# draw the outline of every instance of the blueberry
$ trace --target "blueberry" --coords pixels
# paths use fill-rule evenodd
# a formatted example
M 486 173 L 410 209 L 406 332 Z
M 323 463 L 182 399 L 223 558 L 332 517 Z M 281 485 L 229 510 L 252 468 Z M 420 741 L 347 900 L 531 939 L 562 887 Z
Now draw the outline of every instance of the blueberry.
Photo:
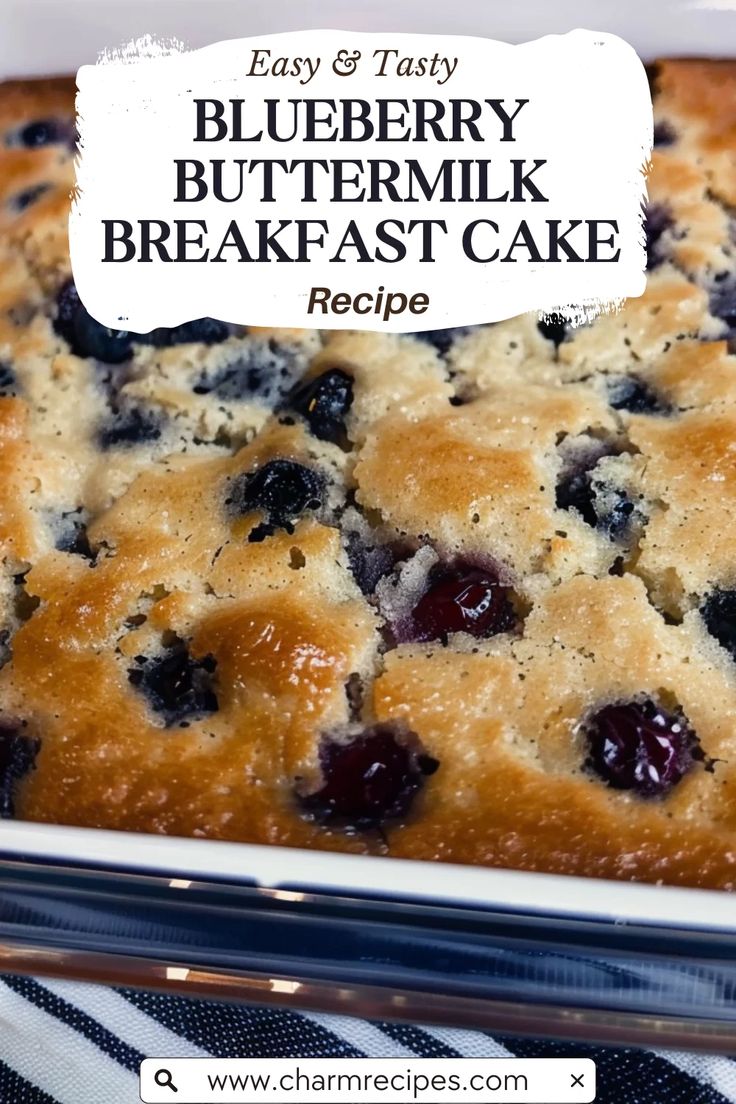
M 0 397 L 9 397 L 17 395 L 18 391 L 18 386 L 15 374 L 10 366 L 4 363 L 0 362 Z
M 87 529 L 81 508 L 61 514 L 61 521 L 55 545 L 57 550 L 81 556 L 91 561 L 95 560 L 95 554 L 90 545 L 87 533 Z
M 21 213 L 32 205 L 44 194 L 51 190 L 51 185 L 47 183 L 37 183 L 15 194 L 9 201 L 11 206 L 17 213 Z
M 586 524 L 604 533 L 612 540 L 625 538 L 635 518 L 642 514 L 624 489 L 607 487 L 605 480 L 595 473 L 600 459 L 620 454 L 620 447 L 612 440 L 599 441 L 590 439 L 584 455 L 579 452 L 562 469 L 556 487 L 556 508 L 577 512 Z
M 98 441 L 101 448 L 106 449 L 129 446 L 154 441 L 161 437 L 161 420 L 156 414 L 134 406 L 115 411 L 112 420 L 101 428 L 98 434 Z
M 560 509 L 576 511 L 582 518 L 585 523 L 594 528 L 598 526 L 598 517 L 595 507 L 595 497 L 590 470 L 574 470 L 563 475 L 558 483 L 556 490 L 556 506 Z
M 253 529 L 248 538 L 250 542 L 260 542 L 280 527 L 288 533 L 294 533 L 294 520 L 307 511 L 316 511 L 323 505 L 326 489 L 324 475 L 295 461 L 278 458 L 270 461 L 253 472 L 245 473 L 235 480 L 226 503 L 234 513 L 242 515 L 257 511 L 263 512 L 265 521 Z
M 57 315 L 54 325 L 55 330 L 68 344 L 75 355 L 82 357 L 90 357 L 112 364 L 119 364 L 129 359 L 132 355 L 132 335 L 127 331 L 111 329 L 103 326 L 90 316 L 82 304 L 73 281 L 69 281 L 62 287 L 57 300 Z
M 708 631 L 729 654 L 736 660 L 736 590 L 719 590 L 714 591 L 709 595 L 701 608 L 701 615 Z
M 636 505 L 623 490 L 616 488 L 613 493 L 613 499 L 605 511 L 598 509 L 598 529 L 606 534 L 611 541 L 624 539 L 629 531 L 636 512 Z
M 61 144 L 73 147 L 75 143 L 74 125 L 69 120 L 51 119 L 41 119 L 27 124 L 17 133 L 16 140 L 18 144 L 30 149 L 36 149 L 44 146 Z
M 609 402 L 612 408 L 616 410 L 623 410 L 633 414 L 667 414 L 671 409 L 649 385 L 637 376 L 621 376 L 612 378 L 608 380 Z
M 655 147 L 664 147 L 669 146 L 675 143 L 677 139 L 677 135 L 673 127 L 665 121 L 661 121 L 654 125 L 653 136 L 653 143 Z
M 645 229 L 647 264 L 648 269 L 654 269 L 666 259 L 666 254 L 663 248 L 661 240 L 666 231 L 672 228 L 674 221 L 668 208 L 662 204 L 649 204 L 646 209 L 644 225 Z
M 606 706 L 585 723 L 584 730 L 590 754 L 587 765 L 613 788 L 635 791 L 641 797 L 660 797 L 670 791 L 692 767 L 695 761 L 705 759 L 697 738 L 682 711 L 670 712 L 651 700 Z
M 203 317 L 172 328 L 161 327 L 145 334 L 133 334 L 133 339 L 138 343 L 160 348 L 189 343 L 199 343 L 209 345 L 218 344 L 225 340 L 232 333 L 232 327 L 227 323 L 207 317 Z
M 36 758 L 41 746 L 41 740 L 29 736 L 23 732 L 23 725 L 5 720 L 0 720 L 0 819 L 12 819 L 15 815 L 15 796 L 18 782 L 34 768 Z
M 437 567 L 430 572 L 427 589 L 411 612 L 410 640 L 417 641 L 446 640 L 449 633 L 464 632 L 478 638 L 484 638 L 512 629 L 516 619 L 509 599 L 510 589 L 501 584 L 492 570 L 461 562 Z
M 231 332 L 232 328 L 226 323 L 209 318 L 198 319 L 173 328 L 161 328 L 142 334 L 104 327 L 89 315 L 81 301 L 73 281 L 68 281 L 61 289 L 57 302 L 57 317 L 54 324 L 55 329 L 68 343 L 73 353 L 81 357 L 91 357 L 109 364 L 118 364 L 132 358 L 134 342 L 159 348 L 193 342 L 212 344 L 222 342 Z
M 736 337 L 736 280 L 724 274 L 716 280 L 710 294 L 710 313 L 724 321 L 728 329 L 728 337 Z
M 152 657 L 140 656 L 135 657 L 136 667 L 128 669 L 128 678 L 131 684 L 146 694 L 151 707 L 155 712 L 163 714 L 166 727 L 177 725 L 192 717 L 210 714 L 218 711 L 218 701 L 213 686 L 217 662 L 211 654 L 197 660 L 191 656 L 183 641 L 177 641 L 160 654 Z
M 69 341 L 72 352 L 81 357 L 90 357 L 108 364 L 119 364 L 129 360 L 133 353 L 132 336 L 128 331 L 114 329 L 103 326 L 90 315 L 82 306 L 74 320 L 72 336 Z
M 636 513 L 636 506 L 625 491 L 617 488 L 602 495 L 603 485 L 595 479 L 592 471 L 574 469 L 559 481 L 556 491 L 556 504 L 559 509 L 572 510 L 576 511 L 585 523 L 603 533 L 613 540 L 625 538 Z
M 409 335 L 414 337 L 421 341 L 431 345 L 442 355 L 446 354 L 457 339 L 466 335 L 469 331 L 470 327 L 458 327 L 456 328 L 449 328 L 416 332 Z
M 538 320 L 537 325 L 538 329 L 545 338 L 553 342 L 557 348 L 566 338 L 568 331 L 568 324 L 562 316 L 554 314 L 549 316 L 546 320 Z
M 345 417 L 353 402 L 353 378 L 339 368 L 331 368 L 314 379 L 298 384 L 292 391 L 284 403 L 284 409 L 292 411 L 304 417 L 311 431 L 317 438 L 339 445 L 345 445 L 347 441 L 345 425 Z
M 297 346 L 284 345 L 272 339 L 268 341 L 250 338 L 239 346 L 237 356 L 223 365 L 213 374 L 203 373 L 192 389 L 196 394 L 205 395 L 211 394 L 225 401 L 252 400 L 256 399 L 273 406 L 287 393 L 293 382 L 304 369 L 305 357 L 304 351 Z
M 321 788 L 314 793 L 299 796 L 302 807 L 321 823 L 337 823 L 349 828 L 364 828 L 377 827 L 387 820 L 405 816 L 425 777 L 434 773 L 439 767 L 439 762 L 424 753 L 416 735 L 397 725 L 383 723 L 367 728 L 346 742 L 324 736 L 320 748 L 319 757 L 323 780 Z
M 351 571 L 363 594 L 367 596 L 373 594 L 380 579 L 388 575 L 401 557 L 402 550 L 393 545 L 383 545 L 379 543 L 370 544 L 356 531 L 349 531 L 345 537 L 345 546 Z

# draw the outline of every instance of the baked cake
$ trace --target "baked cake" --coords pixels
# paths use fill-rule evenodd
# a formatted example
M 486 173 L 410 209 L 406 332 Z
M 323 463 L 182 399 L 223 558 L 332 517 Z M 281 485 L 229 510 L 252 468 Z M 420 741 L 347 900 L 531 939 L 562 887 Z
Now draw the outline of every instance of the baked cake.
M 0 696 L 0 814 L 29 820 L 725 888 L 736 885 L 736 355 L 736 62 L 666 61 L 654 67 L 656 135 L 647 223 L 650 272 L 646 295 L 578 330 L 531 315 L 484 327 L 396 336 L 234 327 L 209 318 L 141 336 L 104 329 L 87 314 L 71 281 L 66 229 L 74 144 L 72 80 L 18 81 L 0 86 L 0 539 L 3 545 Z

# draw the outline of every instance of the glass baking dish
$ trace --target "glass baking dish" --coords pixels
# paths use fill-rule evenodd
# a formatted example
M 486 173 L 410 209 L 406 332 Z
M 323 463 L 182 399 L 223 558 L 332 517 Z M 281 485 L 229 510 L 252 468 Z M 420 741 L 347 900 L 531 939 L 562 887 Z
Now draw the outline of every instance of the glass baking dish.
M 736 1051 L 736 897 L 722 893 L 366 857 L 0 821 L 0 971 L 33 973 L 375 1017 L 404 1019 L 590 1041 Z M 475 34 L 516 41 L 585 26 L 622 34 L 643 56 L 736 54 L 736 7 L 632 0 L 545 0 L 429 6 L 422 0 L 388 0 L 348 6 L 336 0 L 272 0 L 266 8 L 230 0 L 130 0 L 125 4 L 103 0 L 6 0 L 0 49 L 1 76 L 43 75 L 74 70 L 104 48 L 146 33 L 178 37 L 195 46 L 229 37 L 317 26 Z
M 0 971 L 36 973 L 359 1015 L 414 1020 L 591 1041 L 736 1050 L 736 899 L 730 894 L 368 857 L 306 852 L 282 848 L 11 823 L 0 832 Z

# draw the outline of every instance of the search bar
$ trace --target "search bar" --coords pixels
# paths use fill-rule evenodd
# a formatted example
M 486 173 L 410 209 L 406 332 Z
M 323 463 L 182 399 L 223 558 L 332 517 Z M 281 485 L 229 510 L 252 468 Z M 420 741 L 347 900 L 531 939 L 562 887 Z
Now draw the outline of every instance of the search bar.
M 596 1068 L 593 1060 L 585 1058 L 393 1059 L 364 1058 L 354 1059 L 254 1059 L 148 1058 L 140 1067 L 140 1097 L 145 1104 L 257 1104 L 261 1101 L 271 1104 L 413 1104 L 426 1100 L 427 1104 L 490 1104 L 588 1104 L 596 1099 Z

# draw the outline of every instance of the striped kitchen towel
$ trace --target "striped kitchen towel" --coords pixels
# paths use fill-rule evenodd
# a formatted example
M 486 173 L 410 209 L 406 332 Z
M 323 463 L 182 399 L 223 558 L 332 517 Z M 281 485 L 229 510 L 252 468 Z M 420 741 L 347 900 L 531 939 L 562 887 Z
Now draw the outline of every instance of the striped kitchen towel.
M 608 1104 L 736 1104 L 736 1059 L 663 1051 L 616 1050 L 542 1041 L 490 1036 L 482 1032 L 366 1021 L 338 1016 L 263 1009 L 135 991 L 8 975 L 0 978 L 0 1104 L 139 1104 L 137 1070 L 143 1057 L 417 1057 L 522 1057 L 590 1056 L 598 1067 L 598 1101 Z

